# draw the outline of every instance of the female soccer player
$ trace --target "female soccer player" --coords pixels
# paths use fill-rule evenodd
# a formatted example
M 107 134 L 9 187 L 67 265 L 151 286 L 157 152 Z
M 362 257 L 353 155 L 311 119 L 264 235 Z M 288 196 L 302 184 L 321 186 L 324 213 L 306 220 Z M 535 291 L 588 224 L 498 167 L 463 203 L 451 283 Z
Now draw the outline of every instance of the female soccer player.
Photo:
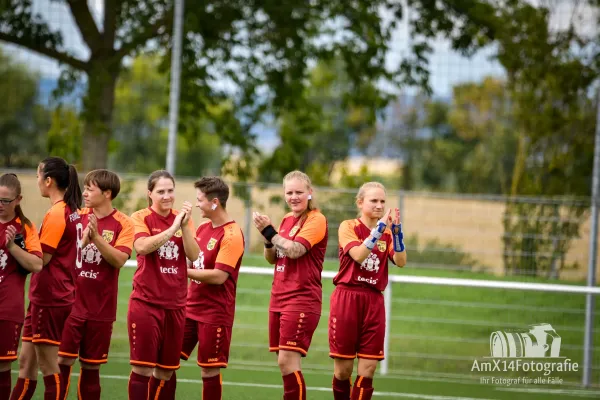
M 49 157 L 40 162 L 37 172 L 37 183 L 42 196 L 50 199 L 52 206 L 45 216 L 40 229 L 40 241 L 43 253 L 43 270 L 32 276 L 29 291 L 30 302 L 24 324 L 20 362 L 19 378 L 10 399 L 26 400 L 30 399 L 36 384 L 38 364 L 42 373 L 45 387 L 44 399 L 56 399 L 60 393 L 60 371 L 58 361 L 58 349 L 61 342 L 62 330 L 69 315 L 75 299 L 74 267 L 76 263 L 77 252 L 83 231 L 78 211 L 82 197 L 76 168 L 59 157 Z
M 399 267 L 406 265 L 406 254 L 398 209 L 394 209 L 393 218 L 390 210 L 384 213 L 386 194 L 384 186 L 377 182 L 369 182 L 362 185 L 356 197 L 356 202 L 361 216 L 357 219 L 343 221 L 339 228 L 339 247 L 340 269 L 333 282 L 336 287 L 331 297 L 329 324 L 329 335 L 330 357 L 334 359 L 333 395 L 335 400 L 371 400 L 373 390 L 372 381 L 378 362 L 384 358 L 385 316 L 384 300 L 382 293 L 388 282 L 388 258 Z M 351 376 L 353 371 L 354 359 L 358 356 L 358 375 L 351 393 Z M 391 231 L 387 228 L 391 223 Z
M 310 178 L 302 172 L 294 171 L 287 174 L 283 180 L 285 200 L 291 211 L 283 219 L 277 232 L 268 217 L 254 212 L 254 223 L 265 239 L 264 257 L 271 264 L 276 264 L 269 308 L 269 335 L 270 351 L 278 353 L 278 362 L 283 378 L 285 400 L 297 400 L 306 399 L 306 386 L 301 370 L 301 358 L 307 355 L 311 340 L 320 318 L 322 303 L 322 292 L 321 275 L 328 237 L 327 222 L 325 216 L 315 209 L 312 198 L 312 188 Z
M 113 208 L 112 202 L 120 192 L 120 179 L 115 173 L 105 170 L 93 170 L 85 176 L 83 197 L 86 208 L 81 211 L 83 234 L 76 265 L 76 301 L 64 328 L 59 353 L 59 361 L 61 373 L 61 399 L 65 399 L 69 392 L 71 367 L 79 356 L 81 368 L 77 388 L 78 400 L 99 400 L 101 393 L 99 370 L 101 364 L 107 363 L 113 324 L 116 318 L 119 270 L 131 255 L 134 235 L 133 223 L 129 217 Z
M 19 340 L 24 320 L 24 291 L 27 273 L 42 271 L 42 251 L 37 230 L 33 224 L 24 215 L 20 205 L 22 199 L 20 182 L 15 174 L 9 173 L 0 176 L 0 399 L 9 399 L 11 391 L 11 363 L 17 359 Z
M 160 169 L 150 175 L 148 182 L 149 207 L 136 212 L 132 216 L 135 231 L 134 242 L 138 266 L 133 279 L 133 291 L 130 298 L 128 313 L 128 328 L 130 347 L 130 363 L 132 367 L 129 383 L 129 396 L 130 400 L 170 398 L 174 398 L 175 384 L 174 380 L 167 385 L 175 370 L 179 368 L 179 361 L 184 333 L 187 290 L 187 271 L 186 258 L 194 262 L 199 256 L 199 248 L 194 236 L 194 230 L 191 215 L 193 206 L 188 202 L 184 202 L 181 211 L 173 210 L 175 182 L 171 174 Z
M 181 358 L 187 360 L 198 342 L 198 364 L 202 369 L 201 375 L 203 381 L 202 400 L 221 400 L 222 396 L 221 368 L 227 367 L 235 309 L 235 302 L 237 281 L 244 250 L 244 239 L 242 231 L 238 225 L 228 214 L 225 207 L 229 196 L 229 187 L 219 177 L 204 177 L 194 183 L 197 193 L 197 206 L 200 210 L 201 217 L 209 219 L 198 227 L 196 236 L 200 249 L 199 257 L 188 270 L 188 277 L 192 280 L 188 289 L 185 332 Z

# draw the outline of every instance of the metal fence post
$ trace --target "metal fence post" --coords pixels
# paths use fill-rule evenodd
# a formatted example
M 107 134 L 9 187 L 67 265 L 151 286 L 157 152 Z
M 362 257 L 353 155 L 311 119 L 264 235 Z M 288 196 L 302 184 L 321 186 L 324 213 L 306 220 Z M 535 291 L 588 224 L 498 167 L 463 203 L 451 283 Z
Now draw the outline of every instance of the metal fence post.
M 598 224 L 598 198 L 600 190 L 600 92 L 599 92 L 597 108 L 597 114 L 594 155 L 592 184 L 591 205 L 591 221 L 589 251 L 587 286 L 591 287 L 595 286 L 596 276 L 597 244 Z M 586 387 L 590 386 L 592 373 L 593 331 L 594 306 L 595 298 L 593 294 L 589 293 L 586 296 L 585 322 L 583 376 L 583 386 Z
M 391 317 L 392 301 L 392 287 L 393 283 L 390 281 L 384 291 L 385 316 L 386 320 L 385 330 L 384 347 L 384 358 L 381 362 L 381 366 L 380 371 L 381 375 L 387 375 L 388 371 L 389 361 L 390 356 L 389 352 L 390 334 Z

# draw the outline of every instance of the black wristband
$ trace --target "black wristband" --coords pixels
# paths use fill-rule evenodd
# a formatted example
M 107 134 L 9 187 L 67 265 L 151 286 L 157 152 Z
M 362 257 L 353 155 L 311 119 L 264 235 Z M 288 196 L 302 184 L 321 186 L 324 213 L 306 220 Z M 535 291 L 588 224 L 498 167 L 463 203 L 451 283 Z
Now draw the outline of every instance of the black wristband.
M 264 247 L 268 249 L 273 248 L 274 246 L 274 244 L 269 242 L 270 243 L 264 243 Z
M 277 233 L 277 232 L 272 225 L 269 225 L 262 230 L 261 233 L 270 243 L 272 239 Z

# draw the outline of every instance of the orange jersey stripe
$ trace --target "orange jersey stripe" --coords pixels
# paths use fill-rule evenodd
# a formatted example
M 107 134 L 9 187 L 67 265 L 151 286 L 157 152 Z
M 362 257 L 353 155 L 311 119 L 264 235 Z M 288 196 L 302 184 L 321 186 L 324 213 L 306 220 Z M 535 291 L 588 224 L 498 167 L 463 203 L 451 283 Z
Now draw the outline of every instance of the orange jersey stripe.
M 306 351 L 302 349 L 297 347 L 285 346 L 279 346 L 280 349 L 294 351 L 302 353 L 300 354 L 306 355 L 307 353 Z
M 179 364 L 176 366 L 169 366 L 158 364 L 155 365 L 163 369 L 174 370 L 175 370 L 181 367 L 180 366 Z
M 225 264 L 235 269 L 241 256 L 244 254 L 244 243 L 243 234 L 240 228 L 236 223 L 233 223 L 226 226 L 225 225 L 223 237 L 221 241 L 219 251 L 216 258 L 215 264 Z
M 134 225 L 134 234 L 136 235 L 144 233 L 144 234 L 151 235 L 150 231 L 145 221 L 146 217 L 151 214 L 150 210 L 146 208 L 136 212 L 131 215 L 131 219 Z
M 57 346 L 61 344 L 61 342 L 54 341 L 47 339 L 33 339 L 32 342 L 35 343 L 47 343 L 55 345 L 57 345 Z
M 228 364 L 226 363 L 203 363 L 197 362 L 197 364 L 201 367 L 227 367 Z
M 119 222 L 122 228 L 119 234 L 115 243 L 114 247 L 123 247 L 132 250 L 133 246 L 135 231 L 134 224 L 133 220 L 121 212 L 117 211 L 113 216 L 115 220 Z
M 385 358 L 384 355 L 370 355 L 362 354 L 358 353 L 358 357 L 360 358 L 377 360 L 381 360 Z
M 309 243 L 311 247 L 315 245 L 321 241 L 325 236 L 327 229 L 327 223 L 326 219 L 324 215 L 317 211 L 309 212 L 306 220 L 296 237 L 296 241 L 301 238 L 305 240 Z
M 335 353 L 329 353 L 329 355 L 330 357 L 346 359 L 352 359 L 356 358 L 356 355 L 343 355 Z
M 102 364 L 107 363 L 108 360 L 106 359 L 99 360 L 87 359 L 80 357 L 79 356 L 80 361 L 90 364 Z
M 44 217 L 42 225 L 40 240 L 41 245 L 52 249 L 56 249 L 64 233 L 66 227 L 65 212 L 66 203 L 63 201 L 59 201 L 51 207 Z

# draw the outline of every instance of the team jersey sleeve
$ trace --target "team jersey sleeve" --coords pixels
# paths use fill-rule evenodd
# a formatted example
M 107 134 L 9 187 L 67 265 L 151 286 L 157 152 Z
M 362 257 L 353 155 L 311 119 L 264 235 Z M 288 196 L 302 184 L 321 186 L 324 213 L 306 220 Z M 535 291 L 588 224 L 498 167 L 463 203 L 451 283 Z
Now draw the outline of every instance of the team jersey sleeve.
M 338 230 L 338 234 L 339 246 L 342 250 L 344 254 L 347 254 L 351 248 L 358 246 L 362 243 L 358 237 L 355 230 L 355 225 L 352 220 L 346 220 L 341 223 Z
M 64 207 L 54 206 L 45 216 L 42 225 L 40 240 L 42 251 L 49 254 L 54 254 L 63 235 L 66 228 L 66 224 L 64 212 Z
M 133 223 L 134 231 L 134 240 L 144 237 L 150 236 L 150 231 L 145 221 L 145 218 L 148 214 L 147 210 L 141 210 L 134 213 L 131 217 Z
M 234 271 L 238 263 L 244 252 L 244 242 L 241 230 L 238 226 L 227 226 L 225 229 L 224 235 L 222 239 L 220 247 L 215 263 L 215 269 L 223 270 L 230 273 Z
M 118 236 L 114 247 L 118 250 L 131 256 L 134 239 L 134 224 L 132 220 L 123 214 L 116 214 L 116 218 L 120 223 L 122 228 Z
M 31 222 L 31 226 L 27 225 L 24 225 L 25 235 L 25 247 L 27 252 L 35 255 L 42 258 L 43 254 L 42 253 L 42 249 L 38 232 L 34 224 Z
M 325 216 L 319 212 L 315 212 L 310 214 L 298 234 L 295 238 L 294 241 L 298 242 L 305 246 L 308 251 L 316 244 L 323 240 L 326 234 L 327 228 L 327 222 Z

